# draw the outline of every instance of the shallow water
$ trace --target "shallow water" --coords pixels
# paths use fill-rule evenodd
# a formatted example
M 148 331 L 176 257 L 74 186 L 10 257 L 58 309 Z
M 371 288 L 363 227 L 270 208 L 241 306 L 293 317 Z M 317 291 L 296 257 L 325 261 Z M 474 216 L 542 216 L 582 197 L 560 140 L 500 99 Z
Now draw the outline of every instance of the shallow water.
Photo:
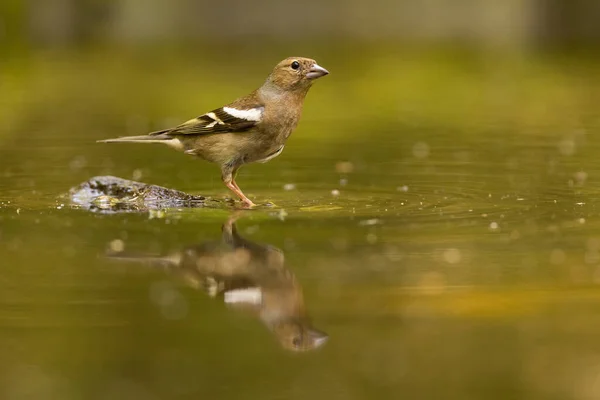
M 600 242 L 598 179 L 600 170 L 598 126 L 581 124 L 575 129 L 557 125 L 518 127 L 478 124 L 462 131 L 393 122 L 370 130 L 351 118 L 340 135 L 337 116 L 315 115 L 306 117 L 281 156 L 267 164 L 244 167 L 237 182 L 261 206 L 248 212 L 232 207 L 104 215 L 73 207 L 65 195 L 69 188 L 95 175 L 111 174 L 199 194 L 228 197 L 215 168 L 158 146 L 102 145 L 93 141 L 113 135 L 107 126 L 92 135 L 49 127 L 10 136 L 0 145 L 0 393 L 3 398 L 85 399 L 303 398 L 592 399 L 600 396 Z M 230 304 L 217 292 L 235 280 L 244 280 L 243 286 L 258 287 L 273 306 Z M 284 329 L 290 321 L 328 336 L 328 340 L 299 353 L 292 342 L 296 331 Z M 248 251 L 238 252 L 223 233 L 235 225 Z M 180 261 L 191 249 L 197 252 L 187 264 Z

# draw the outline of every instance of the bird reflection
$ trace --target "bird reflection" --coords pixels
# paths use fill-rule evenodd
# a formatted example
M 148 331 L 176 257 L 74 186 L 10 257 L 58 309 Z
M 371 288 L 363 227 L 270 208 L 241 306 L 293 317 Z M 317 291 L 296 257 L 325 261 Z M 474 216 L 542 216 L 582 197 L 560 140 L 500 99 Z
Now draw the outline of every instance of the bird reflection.
M 246 310 L 257 316 L 274 335 L 284 348 L 293 351 L 305 351 L 315 349 L 323 345 L 328 339 L 327 334 L 312 327 L 310 320 L 305 308 L 302 288 L 292 272 L 285 265 L 284 253 L 279 249 L 267 244 L 260 244 L 246 239 L 239 235 L 235 222 L 236 217 L 231 217 L 222 227 L 222 236 L 220 242 L 205 242 L 185 247 L 180 251 L 164 256 L 153 256 L 121 252 L 108 254 L 109 258 L 131 261 L 143 262 L 164 267 L 170 273 L 183 279 L 188 285 L 205 291 L 209 296 L 220 299 L 233 308 Z

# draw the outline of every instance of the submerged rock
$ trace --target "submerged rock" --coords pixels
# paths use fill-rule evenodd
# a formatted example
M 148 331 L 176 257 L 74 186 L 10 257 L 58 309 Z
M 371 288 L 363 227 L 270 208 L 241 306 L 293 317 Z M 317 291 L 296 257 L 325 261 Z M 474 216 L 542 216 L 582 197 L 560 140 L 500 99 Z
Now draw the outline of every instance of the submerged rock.
M 92 178 L 76 187 L 70 189 L 70 198 L 72 203 L 94 211 L 107 212 L 127 212 L 144 211 L 171 208 L 181 208 L 212 207 L 222 205 L 222 201 L 204 196 L 192 195 L 180 191 L 158 186 L 120 178 L 112 176 L 100 176 Z

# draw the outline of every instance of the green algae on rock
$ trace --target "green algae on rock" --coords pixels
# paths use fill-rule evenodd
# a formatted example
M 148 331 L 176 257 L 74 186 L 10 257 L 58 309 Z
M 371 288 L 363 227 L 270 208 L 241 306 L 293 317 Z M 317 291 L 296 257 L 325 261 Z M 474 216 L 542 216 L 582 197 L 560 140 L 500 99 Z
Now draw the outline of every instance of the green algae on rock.
M 144 211 L 168 208 L 182 208 L 212 207 L 224 204 L 221 200 L 213 199 L 209 197 L 189 194 L 176 190 L 154 185 L 124 179 L 112 176 L 96 176 L 69 190 L 70 198 L 72 203 L 87 209 L 100 212 L 129 212 Z

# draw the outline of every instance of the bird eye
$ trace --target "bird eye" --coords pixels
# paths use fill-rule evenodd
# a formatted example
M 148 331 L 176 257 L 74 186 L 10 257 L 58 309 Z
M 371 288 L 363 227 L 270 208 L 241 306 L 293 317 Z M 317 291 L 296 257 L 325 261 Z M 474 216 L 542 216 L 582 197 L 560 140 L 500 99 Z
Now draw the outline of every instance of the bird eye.
M 297 336 L 293 338 L 292 341 L 293 346 L 297 348 L 300 346 L 301 342 L 301 338 Z
M 300 66 L 300 63 L 297 61 L 293 61 L 291 65 L 291 68 L 294 70 L 298 70 Z

